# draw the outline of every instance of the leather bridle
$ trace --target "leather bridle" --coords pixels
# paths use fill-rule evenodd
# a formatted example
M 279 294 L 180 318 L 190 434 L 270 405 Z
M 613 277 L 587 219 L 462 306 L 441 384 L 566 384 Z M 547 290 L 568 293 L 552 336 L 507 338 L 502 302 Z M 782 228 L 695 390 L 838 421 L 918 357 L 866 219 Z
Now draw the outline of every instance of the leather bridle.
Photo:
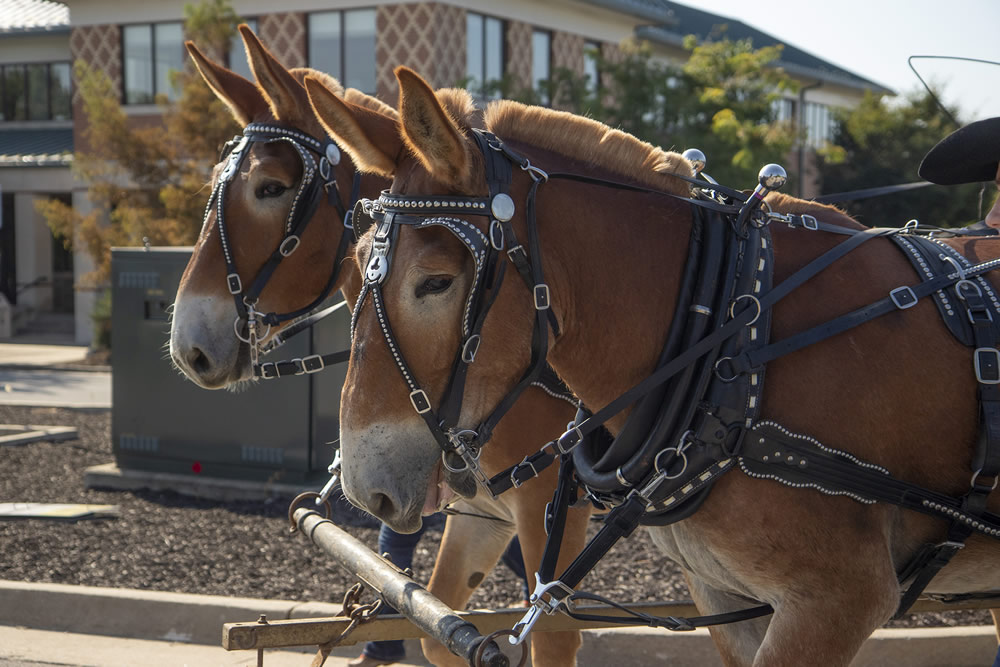
M 222 157 L 228 159 L 214 187 L 205 210 L 204 225 L 208 224 L 210 212 L 215 206 L 217 226 L 225 260 L 227 289 L 233 297 L 237 313 L 233 326 L 236 336 L 249 346 L 253 372 L 256 377 L 271 378 L 280 376 L 281 372 L 275 363 L 259 364 L 259 355 L 265 350 L 262 344 L 269 334 L 272 326 L 307 316 L 314 311 L 332 292 L 337 281 L 341 264 L 350 244 L 349 233 L 342 234 L 327 283 L 321 293 L 307 306 L 287 313 L 261 313 L 256 308 L 260 295 L 282 260 L 292 255 L 300 245 L 301 236 L 319 205 L 324 192 L 346 226 L 350 225 L 348 211 L 339 196 L 334 170 L 341 157 L 337 144 L 330 138 L 319 139 L 299 130 L 270 123 L 251 123 L 245 127 L 244 132 L 226 144 Z M 302 161 L 303 173 L 285 221 L 283 238 L 246 288 L 236 268 L 226 221 L 224 204 L 227 187 L 237 173 L 253 142 L 271 143 L 284 141 L 292 146 Z M 314 373 L 325 367 L 324 359 L 318 354 L 295 361 L 295 373 Z M 360 176 L 355 174 L 352 197 L 356 199 L 360 184 Z
M 492 134 L 478 130 L 471 130 L 484 155 L 489 193 L 488 197 L 418 196 L 383 193 L 377 201 L 362 200 L 355 206 L 354 223 L 358 235 L 374 225 L 363 285 L 352 318 L 352 339 L 358 316 L 370 294 L 377 320 L 396 365 L 409 390 L 410 404 L 428 427 L 442 451 L 442 463 L 451 473 L 469 472 L 492 497 L 498 494 L 477 462 L 483 445 L 488 441 L 495 426 L 528 386 L 538 383 L 544 373 L 550 325 L 556 336 L 559 332 L 550 308 L 550 296 L 539 259 L 537 235 L 529 229 L 528 251 L 517 240 L 511 223 L 516 208 L 508 192 L 514 163 L 533 178 L 532 195 L 546 174 L 504 147 Z M 462 322 L 462 341 L 437 412 L 406 360 L 390 325 L 383 298 L 382 285 L 390 270 L 393 249 L 402 225 L 418 229 L 441 226 L 455 235 L 471 254 L 476 269 L 466 302 Z M 505 252 L 532 291 L 535 313 L 532 340 L 532 354 L 527 372 L 476 429 L 459 428 L 467 372 L 480 347 L 482 327 L 502 284 L 507 266 L 501 254 Z M 464 218 L 469 216 L 486 217 L 489 221 L 487 234 Z

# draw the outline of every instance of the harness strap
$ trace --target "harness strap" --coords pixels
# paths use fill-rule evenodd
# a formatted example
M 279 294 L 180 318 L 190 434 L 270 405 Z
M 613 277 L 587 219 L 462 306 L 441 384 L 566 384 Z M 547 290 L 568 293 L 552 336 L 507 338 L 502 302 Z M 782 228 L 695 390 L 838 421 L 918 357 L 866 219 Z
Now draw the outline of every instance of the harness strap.
M 759 308 L 753 302 L 734 315 L 732 319 L 641 381 L 583 422 L 561 436 L 560 449 L 568 450 L 577 445 L 584 435 L 593 431 L 627 406 L 698 359 L 758 316 L 763 310 L 771 307 L 798 287 L 840 258 L 871 239 L 897 233 L 898 229 L 880 228 L 869 228 L 858 232 L 805 265 L 757 301 Z

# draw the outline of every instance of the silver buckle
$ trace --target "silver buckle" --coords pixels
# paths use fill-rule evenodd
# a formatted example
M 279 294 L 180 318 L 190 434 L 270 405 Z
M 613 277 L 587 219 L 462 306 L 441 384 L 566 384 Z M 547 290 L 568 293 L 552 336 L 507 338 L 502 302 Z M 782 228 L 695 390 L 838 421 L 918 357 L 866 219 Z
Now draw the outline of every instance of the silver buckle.
M 801 214 L 800 217 L 804 228 L 812 231 L 818 230 L 818 220 L 814 216 L 807 214 Z
M 524 467 L 528 467 L 532 470 L 533 476 L 529 480 L 538 477 L 539 473 L 533 463 L 528 460 L 528 456 L 525 456 L 524 459 L 511 470 L 510 477 L 513 488 L 518 488 L 526 482 L 519 482 L 515 474 L 518 470 Z
M 288 257 L 297 249 L 300 240 L 297 235 L 290 235 L 283 240 L 279 247 L 280 254 L 284 257 Z
M 550 293 L 549 286 L 544 283 L 534 285 L 534 303 L 536 310 L 547 310 L 550 306 Z
M 425 392 L 421 389 L 417 389 L 410 393 L 409 397 L 414 408 L 418 414 L 423 414 L 431 410 L 431 406 L 428 398 Z
M 234 295 L 239 295 L 242 291 L 242 284 L 239 275 L 235 272 L 227 275 L 226 277 L 230 293 Z
M 563 433 L 555 442 L 555 447 L 560 453 L 564 455 L 569 453 L 582 442 L 584 436 L 579 427 L 575 425 Z M 568 445 L 564 448 L 564 439 Z
M 989 385 L 996 384 L 1000 384 L 1000 350 L 993 348 L 980 347 L 975 350 L 974 355 L 974 365 L 976 378 L 979 383 Z M 990 373 L 990 379 L 984 378 L 983 373 L 984 369 Z
M 467 340 L 463 347 L 461 356 L 463 363 L 470 364 L 474 362 L 481 340 L 481 336 L 478 334 L 474 334 Z
M 890 291 L 889 296 L 896 307 L 901 310 L 907 309 L 916 305 L 918 301 L 917 297 L 913 291 L 909 286 L 901 286 Z
M 276 363 L 272 362 L 267 362 L 260 366 L 261 377 L 264 379 L 272 379 L 280 377 L 280 371 L 279 371 Z
M 309 374 L 317 372 L 325 368 L 325 363 L 321 355 L 315 354 L 303 358 L 300 360 L 303 372 Z

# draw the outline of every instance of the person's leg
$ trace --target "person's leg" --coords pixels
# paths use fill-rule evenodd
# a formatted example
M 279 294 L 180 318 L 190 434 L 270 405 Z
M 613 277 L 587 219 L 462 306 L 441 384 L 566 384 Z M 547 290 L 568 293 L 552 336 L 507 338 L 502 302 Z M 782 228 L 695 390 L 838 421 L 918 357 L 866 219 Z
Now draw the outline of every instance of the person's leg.
M 388 554 L 389 559 L 399 568 L 404 569 L 412 567 L 413 555 L 414 551 L 425 529 L 424 527 L 412 534 L 399 534 L 384 524 L 380 528 L 378 543 L 378 554 Z M 362 658 L 349 664 L 356 665 L 390 664 L 405 658 L 405 650 L 403 640 L 368 641 L 364 646 Z M 391 614 L 397 613 L 395 609 L 383 604 L 380 613 Z

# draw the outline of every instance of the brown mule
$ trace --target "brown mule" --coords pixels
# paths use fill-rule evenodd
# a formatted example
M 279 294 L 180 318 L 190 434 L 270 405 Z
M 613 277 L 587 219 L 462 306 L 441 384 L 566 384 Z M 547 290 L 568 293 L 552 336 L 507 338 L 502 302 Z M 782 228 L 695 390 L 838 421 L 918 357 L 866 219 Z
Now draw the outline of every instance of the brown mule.
M 772 617 L 714 628 L 713 637 L 727 665 L 848 665 L 868 635 L 891 617 L 901 599 L 896 574 L 922 544 L 942 541 L 946 522 L 884 503 L 867 504 L 732 472 L 720 478 L 699 511 L 681 522 L 649 530 L 658 545 L 684 568 L 695 600 L 703 614 L 730 611 L 764 601 L 774 608 Z M 953 338 L 927 300 L 768 363 L 760 416 L 891 471 L 897 478 L 958 497 L 969 487 L 970 461 L 977 434 L 976 383 L 968 349 Z M 691 227 L 691 205 L 671 197 L 561 180 L 540 184 L 536 201 L 541 260 L 561 335 L 550 338 L 548 361 L 587 406 L 602 407 L 651 373 L 674 313 Z M 343 393 L 341 435 L 345 488 L 355 502 L 397 526 L 411 525 L 439 450 L 410 400 L 371 303 L 357 312 L 353 357 Z M 392 246 L 391 269 L 380 286 L 386 318 L 410 370 L 433 403 L 444 389 L 460 341 L 458 327 L 475 266 L 465 245 L 446 229 L 403 226 Z M 350 138 L 370 131 L 356 108 L 328 94 L 314 80 L 305 80 L 313 106 L 326 127 L 358 161 L 395 161 L 392 194 L 429 197 L 486 195 L 483 160 L 467 124 L 412 71 L 398 67 L 402 139 L 380 155 L 363 155 L 368 148 Z M 486 109 L 484 125 L 509 147 L 546 171 L 582 173 L 685 195 L 689 187 L 669 174 L 692 172 L 687 162 L 591 120 L 501 101 Z M 918 280 L 909 263 L 889 240 L 873 240 L 819 273 L 774 307 L 772 328 L 775 341 L 882 298 L 892 289 Z M 518 280 L 503 282 L 483 329 L 479 352 L 467 378 L 467 397 L 459 426 L 478 424 L 527 368 L 533 309 L 531 295 Z M 928 593 L 963 593 L 1000 589 L 1000 542 L 976 534 L 930 584 Z M 842 240 L 839 236 L 772 225 L 776 284 Z M 768 200 L 777 211 L 809 213 L 821 221 L 862 229 L 838 210 L 773 194 Z M 523 206 L 533 175 L 515 168 L 510 193 L 519 206 L 512 222 L 519 240 L 528 238 Z M 945 242 L 976 262 L 1000 256 L 1000 240 L 965 239 Z M 483 217 L 458 216 L 487 234 Z M 614 433 L 622 427 L 624 415 L 607 422 Z M 990 510 L 1000 507 L 1000 497 L 991 497 Z M 367 399 L 379 395 L 377 410 Z
M 220 388 L 251 380 L 249 347 L 234 335 L 235 306 L 227 286 L 224 256 L 214 209 L 208 217 L 176 295 L 169 348 L 175 364 L 191 379 L 205 388 Z M 476 511 L 501 519 L 495 522 L 465 515 L 449 516 L 428 590 L 454 608 L 463 608 L 485 575 L 492 570 L 514 533 L 518 535 L 528 573 L 537 570 L 546 538 L 540 517 L 556 483 L 554 470 L 495 501 L 481 497 L 471 501 Z M 321 138 L 326 134 L 312 113 L 301 81 L 307 73 L 323 82 L 324 89 L 356 104 L 367 123 L 382 129 L 371 140 L 376 149 L 399 139 L 395 110 L 355 90 L 343 91 L 335 81 L 313 70 L 287 70 L 271 55 L 247 26 L 240 27 L 257 85 L 206 58 L 192 43 L 187 48 L 206 82 L 242 124 L 261 123 L 275 124 Z M 253 142 L 237 176 L 229 183 L 224 203 L 229 237 L 242 283 L 247 285 L 279 243 L 292 198 L 303 172 L 302 161 L 289 142 Z M 303 234 L 299 248 L 284 260 L 260 294 L 260 311 L 288 312 L 309 304 L 325 288 L 344 229 L 338 213 L 324 195 Z M 533 443 L 561 432 L 574 413 L 572 406 L 534 387 L 514 409 L 517 419 L 497 430 L 498 445 L 485 450 L 481 465 L 493 475 L 530 453 Z M 533 643 L 532 654 L 535 665 L 573 665 L 580 642 L 579 632 L 541 634 Z M 564 542 L 567 559 L 580 550 L 584 541 L 589 509 L 575 511 Z M 335 285 L 353 303 L 361 283 L 353 257 L 349 255 Z M 341 201 L 349 202 L 355 166 L 347 154 L 334 168 Z M 434 664 L 465 664 L 440 645 L 425 640 L 424 652 Z M 366 175 L 361 182 L 361 196 L 374 197 L 389 183 L 380 175 Z M 217 183 L 225 161 L 213 173 L 213 186 Z

